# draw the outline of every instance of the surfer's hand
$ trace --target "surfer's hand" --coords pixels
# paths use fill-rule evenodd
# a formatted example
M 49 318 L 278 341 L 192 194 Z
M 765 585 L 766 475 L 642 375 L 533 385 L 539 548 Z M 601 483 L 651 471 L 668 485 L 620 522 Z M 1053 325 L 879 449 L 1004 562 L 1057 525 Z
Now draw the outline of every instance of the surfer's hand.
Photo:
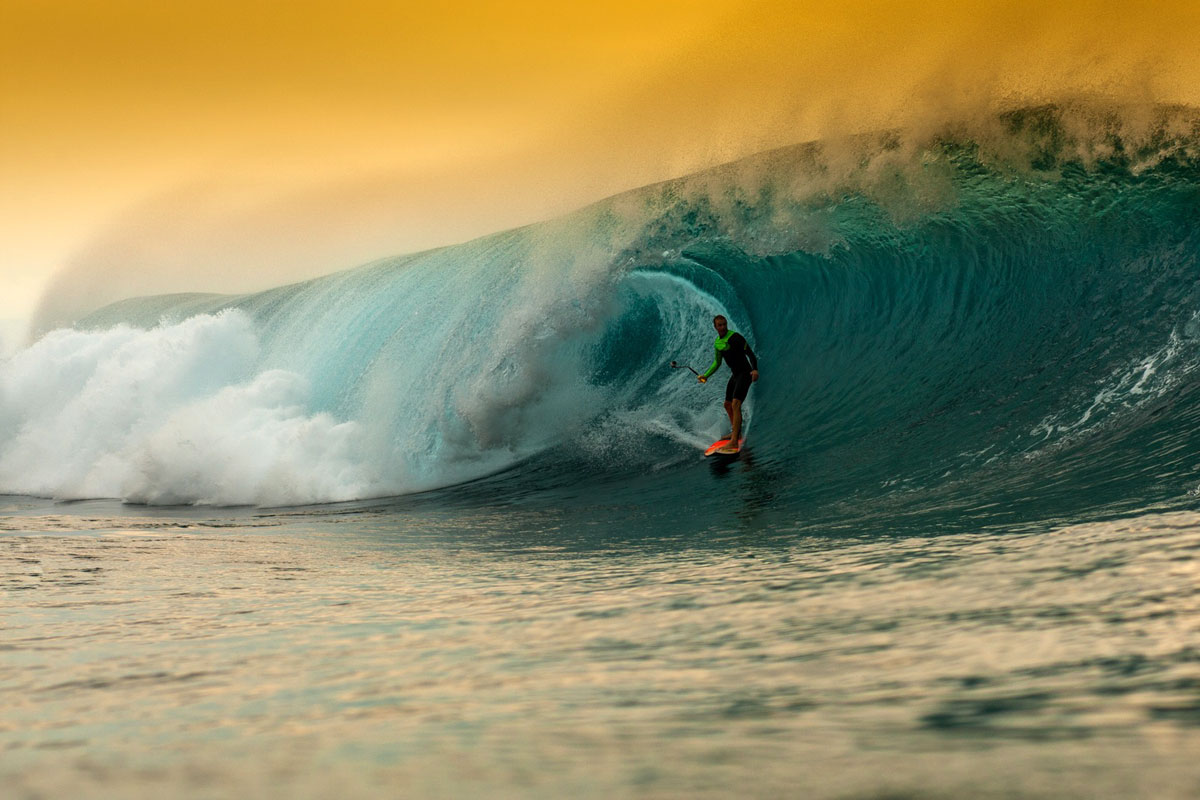
M 706 377 L 702 376 L 697 376 L 697 378 L 698 382 L 702 384 L 706 383 L 707 379 Z
M 752 370 L 750 374 L 751 374 L 751 376 L 752 382 L 756 382 L 758 379 L 759 375 L 757 370 Z

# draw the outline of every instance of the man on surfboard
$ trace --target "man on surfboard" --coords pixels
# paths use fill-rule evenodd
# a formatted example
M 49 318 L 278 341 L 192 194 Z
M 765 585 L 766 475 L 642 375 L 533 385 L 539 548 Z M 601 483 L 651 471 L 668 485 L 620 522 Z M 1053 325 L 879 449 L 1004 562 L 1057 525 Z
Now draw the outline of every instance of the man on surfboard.
M 706 372 L 698 376 L 698 381 L 703 384 L 719 368 L 723 358 L 733 373 L 727 385 L 724 406 L 730 420 L 731 428 L 728 444 L 716 451 L 725 454 L 738 453 L 743 421 L 741 407 L 747 396 L 751 383 L 758 380 L 757 360 L 745 338 L 728 328 L 728 323 L 724 315 L 716 315 L 712 321 L 718 336 L 714 342 L 715 359 Z

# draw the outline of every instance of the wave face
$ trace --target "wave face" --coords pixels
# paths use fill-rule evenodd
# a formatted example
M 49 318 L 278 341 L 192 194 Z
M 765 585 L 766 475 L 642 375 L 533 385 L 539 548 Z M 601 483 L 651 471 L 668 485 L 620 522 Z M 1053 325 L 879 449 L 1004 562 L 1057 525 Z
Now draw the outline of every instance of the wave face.
M 1195 118 L 1172 111 L 1135 142 L 1109 127 L 1080 133 L 1059 109 L 1030 109 L 993 120 L 986 136 L 963 129 L 914 142 L 894 134 L 778 151 L 683 180 L 638 190 L 558 220 L 247 296 L 168 296 L 123 301 L 44 337 L 0 366 L 0 491 L 66 498 L 115 496 L 133 502 L 273 505 L 318 503 L 395 495 L 487 479 L 460 490 L 497 498 L 569 492 L 703 508 L 727 491 L 756 496 L 755 510 L 785 521 L 984 526 L 1189 505 L 1200 479 L 1200 166 Z M 698 458 L 698 449 L 722 431 L 721 373 L 706 388 L 668 362 L 706 366 L 717 312 L 754 344 L 763 372 L 746 405 L 750 447 L 738 462 L 718 468 Z

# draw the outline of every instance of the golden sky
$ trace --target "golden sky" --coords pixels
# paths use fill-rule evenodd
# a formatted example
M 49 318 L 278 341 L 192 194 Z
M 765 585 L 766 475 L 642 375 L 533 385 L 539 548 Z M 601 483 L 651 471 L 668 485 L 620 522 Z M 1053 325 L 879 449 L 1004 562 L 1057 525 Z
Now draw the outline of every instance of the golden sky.
M 1097 91 L 1138 99 L 1200 103 L 1200 3 L 989 0 L 812 0 L 808 2 L 717 0 L 570 3 L 521 0 L 413 4 L 405 2 L 282 0 L 0 0 L 0 318 L 28 318 L 51 274 L 63 268 L 100 270 L 137 260 L 145 270 L 144 291 L 179 289 L 245 290 L 352 265 L 373 257 L 439 244 L 557 214 L 602 196 L 778 145 L 1016 98 L 1051 98 L 1064 92 Z

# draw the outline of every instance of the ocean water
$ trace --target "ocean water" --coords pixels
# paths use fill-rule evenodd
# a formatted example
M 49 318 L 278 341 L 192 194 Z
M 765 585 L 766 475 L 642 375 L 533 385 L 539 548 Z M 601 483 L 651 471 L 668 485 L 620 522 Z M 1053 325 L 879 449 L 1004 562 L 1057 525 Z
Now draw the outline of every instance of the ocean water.
M 1193 797 L 1200 794 L 1200 373 L 1200 125 L 1187 109 L 1127 115 L 1042 107 L 955 126 L 923 138 L 894 133 L 792 147 L 604 201 L 568 217 L 255 294 L 133 298 L 97 311 L 0 361 L 0 777 L 12 796 L 671 797 Z M 724 313 L 756 348 L 762 373 L 747 402 L 748 445 L 737 460 L 705 461 L 699 452 L 722 431 L 721 376 L 705 387 L 668 363 L 708 364 L 713 313 Z

